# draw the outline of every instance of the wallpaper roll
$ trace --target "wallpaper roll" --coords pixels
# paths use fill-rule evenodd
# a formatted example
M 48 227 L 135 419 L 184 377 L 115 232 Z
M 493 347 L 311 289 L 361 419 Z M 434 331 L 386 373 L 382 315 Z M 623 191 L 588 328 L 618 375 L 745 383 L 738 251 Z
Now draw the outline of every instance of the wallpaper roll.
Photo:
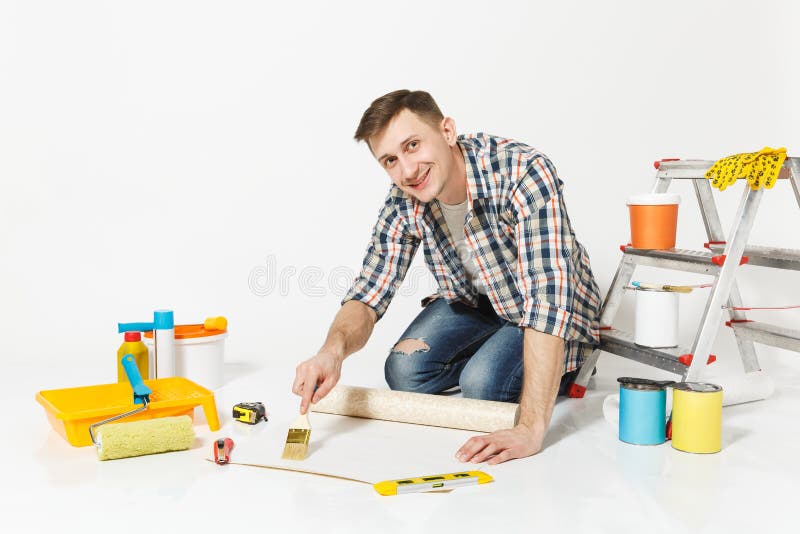
M 317 412 L 358 417 L 449 428 L 485 432 L 491 432 L 502 429 L 512 428 L 517 422 L 519 415 L 519 405 L 515 403 L 498 402 L 446 396 L 337 385 L 326 397 L 316 404 L 311 405 L 311 410 Z

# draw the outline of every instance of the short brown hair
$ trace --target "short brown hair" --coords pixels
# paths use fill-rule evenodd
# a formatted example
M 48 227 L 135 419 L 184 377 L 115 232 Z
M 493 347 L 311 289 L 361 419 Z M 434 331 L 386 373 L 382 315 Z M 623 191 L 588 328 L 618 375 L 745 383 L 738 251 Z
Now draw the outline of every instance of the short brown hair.
M 369 138 L 381 131 L 402 110 L 407 109 L 413 112 L 433 127 L 437 127 L 444 117 L 438 106 L 431 95 L 424 91 L 397 90 L 382 96 L 373 101 L 369 107 L 363 114 L 354 137 L 358 141 L 365 141 L 369 144 Z

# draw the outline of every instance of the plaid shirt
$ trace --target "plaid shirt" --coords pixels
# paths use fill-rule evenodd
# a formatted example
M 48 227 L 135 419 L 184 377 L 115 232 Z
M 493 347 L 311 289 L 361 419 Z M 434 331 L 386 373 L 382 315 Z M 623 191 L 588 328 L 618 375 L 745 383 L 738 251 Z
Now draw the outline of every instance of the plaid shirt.
M 479 133 L 458 138 L 466 163 L 468 209 L 465 224 L 466 238 L 495 312 L 509 322 L 563 338 L 566 343 L 565 372 L 577 369 L 599 341 L 599 290 L 592 275 L 587 252 L 575 238 L 561 194 L 562 184 L 553 165 L 541 152 L 513 140 Z M 422 302 L 441 297 L 475 306 L 478 299 L 448 233 L 444 216 L 437 200 L 423 204 L 393 185 L 380 213 L 358 277 L 341 303 L 355 299 L 373 308 L 380 319 L 402 281 L 419 245 L 423 244 L 426 264 L 438 284 L 438 293 Z

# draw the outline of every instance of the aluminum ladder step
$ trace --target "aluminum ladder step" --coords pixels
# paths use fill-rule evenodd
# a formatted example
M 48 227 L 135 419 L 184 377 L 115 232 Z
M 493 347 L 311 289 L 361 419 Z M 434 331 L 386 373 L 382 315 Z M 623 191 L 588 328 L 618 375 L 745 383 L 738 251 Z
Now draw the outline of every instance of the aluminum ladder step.
M 753 265 L 781 269 L 800 270 L 800 250 L 773 247 L 757 246 L 746 246 L 744 250 L 744 256 L 748 257 L 748 264 Z M 725 245 L 717 243 L 709 243 L 707 248 L 715 254 L 720 254 L 724 251 Z
M 792 329 L 766 323 L 753 321 L 739 322 L 732 321 L 728 323 L 734 330 L 736 335 L 745 339 L 749 339 L 756 342 L 768 345 L 793 351 L 800 352 L 800 330 Z
M 721 267 L 713 262 L 713 258 L 717 256 L 708 251 L 701 251 L 680 249 L 660 250 L 638 249 L 628 245 L 619 247 L 623 253 L 637 265 L 642 265 L 715 276 L 719 273 Z
M 687 371 L 692 359 L 689 349 L 680 347 L 664 348 L 653 348 L 637 345 L 634 341 L 634 335 L 614 328 L 600 330 L 600 350 L 621 356 L 654 367 L 683 376 Z M 709 357 L 709 363 L 717 360 L 715 356 Z
M 705 173 L 716 161 L 710 160 L 663 160 L 657 163 L 657 176 L 672 179 L 706 180 Z M 790 166 L 797 165 L 800 158 L 794 157 L 788 158 L 779 172 L 778 179 L 786 179 L 790 178 Z

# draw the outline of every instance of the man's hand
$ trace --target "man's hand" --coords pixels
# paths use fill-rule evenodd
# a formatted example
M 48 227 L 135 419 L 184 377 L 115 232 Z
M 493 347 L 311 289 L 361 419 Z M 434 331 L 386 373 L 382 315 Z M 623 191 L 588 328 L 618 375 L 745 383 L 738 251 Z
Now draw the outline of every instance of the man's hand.
M 563 370 L 564 354 L 564 343 L 561 338 L 526 328 L 524 334 L 523 363 L 523 382 L 520 400 L 520 416 L 518 424 L 512 429 L 498 431 L 485 436 L 473 437 L 464 444 L 456 454 L 456 458 L 463 462 L 481 463 L 488 460 L 488 465 L 495 465 L 511 459 L 527 457 L 537 453 L 541 450 L 545 434 L 549 425 Z
M 301 415 L 306 413 L 310 403 L 316 403 L 327 395 L 340 379 L 342 359 L 332 352 L 328 351 L 320 351 L 317 355 L 299 364 L 296 369 L 296 377 L 292 388 L 292 392 L 302 397 L 300 411 Z
M 302 397 L 300 413 L 305 415 L 310 403 L 316 403 L 326 396 L 340 379 L 342 363 L 347 356 L 360 349 L 367 341 L 377 320 L 377 313 L 361 301 L 351 300 L 342 305 L 330 328 L 325 343 L 315 356 L 299 364 L 296 369 L 296 377 L 291 391 Z
M 544 432 L 537 432 L 522 424 L 519 424 L 513 428 L 494 432 L 485 436 L 477 436 L 469 439 L 456 453 L 456 459 L 462 462 L 481 463 L 488 459 L 487 465 L 495 465 L 511 459 L 526 457 L 538 453 L 541 449 L 544 436 Z

